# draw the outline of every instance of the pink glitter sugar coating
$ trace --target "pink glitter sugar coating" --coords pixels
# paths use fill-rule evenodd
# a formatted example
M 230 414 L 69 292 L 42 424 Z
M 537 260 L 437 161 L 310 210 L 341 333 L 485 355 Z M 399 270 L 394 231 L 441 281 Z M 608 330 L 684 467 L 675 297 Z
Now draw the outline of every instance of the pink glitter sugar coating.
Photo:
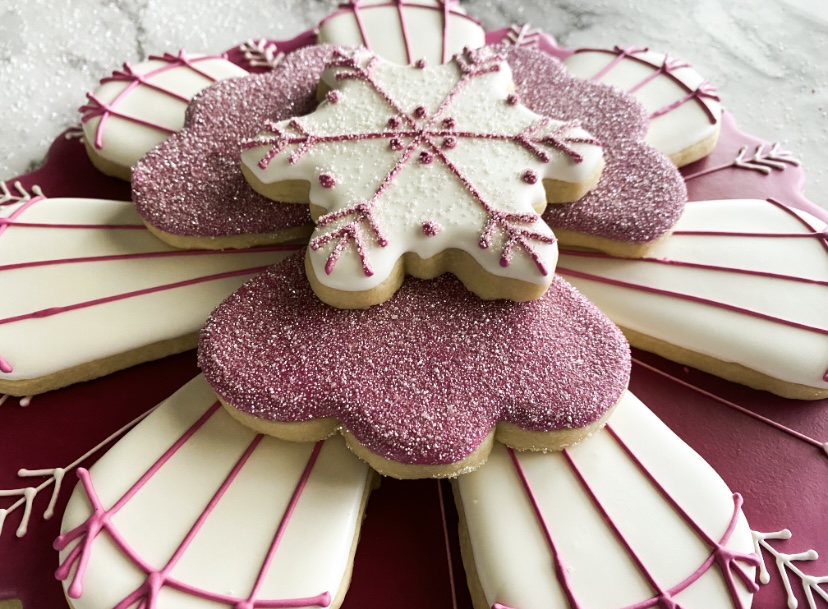
M 643 107 L 633 98 L 610 87 L 572 77 L 557 60 L 536 50 L 508 46 L 500 48 L 512 68 L 517 90 L 523 103 L 533 111 L 562 120 L 580 120 L 583 127 L 601 141 L 604 147 L 605 167 L 598 187 L 576 203 L 549 206 L 543 217 L 553 229 L 561 228 L 623 242 L 644 243 L 655 240 L 669 231 L 681 215 L 687 196 L 685 185 L 677 168 L 664 156 L 642 141 L 648 128 L 648 119 Z
M 277 233 L 282 230 L 307 225 L 310 234 L 311 220 L 307 206 L 276 203 L 254 192 L 241 173 L 239 161 L 242 140 L 255 135 L 265 120 L 276 120 L 313 111 L 317 105 L 316 90 L 319 79 L 333 47 L 317 46 L 298 50 L 290 55 L 272 72 L 221 81 L 198 95 L 189 106 L 184 129 L 145 156 L 132 171 L 133 200 L 139 213 L 147 223 L 161 231 L 181 236 L 224 236 Z
M 401 464 L 454 464 L 473 452 L 497 422 L 508 421 L 528 430 L 541 431 L 577 428 L 595 422 L 615 404 L 628 384 L 631 357 L 625 340 L 616 327 L 564 280 L 556 276 L 546 296 L 533 302 L 484 301 L 471 294 L 450 274 L 427 282 L 410 278 L 390 301 L 366 310 L 337 310 L 316 299 L 305 278 L 303 256 L 298 254 L 244 285 L 213 313 L 201 335 L 199 364 L 207 380 L 224 400 L 246 413 L 271 421 L 302 421 L 320 417 L 335 417 L 370 451 Z

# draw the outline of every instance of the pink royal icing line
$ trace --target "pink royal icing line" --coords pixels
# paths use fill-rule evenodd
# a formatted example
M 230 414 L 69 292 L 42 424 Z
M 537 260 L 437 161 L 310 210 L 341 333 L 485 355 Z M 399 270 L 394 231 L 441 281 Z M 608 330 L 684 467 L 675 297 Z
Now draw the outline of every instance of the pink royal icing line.
M 516 453 L 513 449 L 506 447 L 516 473 L 522 485 L 543 533 L 546 542 L 552 555 L 556 576 L 563 588 L 563 592 L 568 602 L 570 609 L 580 609 L 581 605 L 574 595 L 569 577 L 569 572 L 564 563 L 563 558 L 556 546 L 549 526 L 542 512 L 537 498 Z M 491 609 L 513 609 L 505 605 L 494 603 Z
M 54 543 L 55 550 L 61 551 L 67 548 L 69 544 L 85 535 L 85 539 L 74 547 L 56 572 L 56 578 L 64 582 L 69 577 L 72 565 L 76 566 L 72 582 L 67 593 L 72 598 L 79 598 L 83 591 L 83 580 L 91 555 L 91 544 L 104 527 L 110 525 L 112 516 L 123 508 L 128 502 L 180 449 L 212 416 L 221 406 L 217 400 L 206 412 L 185 431 L 127 491 L 108 511 L 103 508 L 91 483 L 89 472 L 84 468 L 79 468 L 77 473 L 89 498 L 93 503 L 93 515 L 83 524 L 59 536 Z
M 449 15 L 467 16 L 455 8 L 460 3 L 447 0 L 440 0 L 437 6 L 425 5 L 405 0 L 397 0 L 383 4 L 369 5 L 365 6 L 361 0 L 355 0 L 351 2 L 340 5 L 341 10 L 323 20 L 320 26 L 332 18 L 349 12 L 353 14 L 364 45 L 367 49 L 371 50 L 368 33 L 361 16 L 362 11 L 385 7 L 396 7 L 406 51 L 406 55 L 409 65 L 415 62 L 405 15 L 405 8 L 440 10 L 443 14 L 442 62 L 444 63 L 448 61 L 447 39 L 449 30 Z
M 733 494 L 734 510 L 726 530 L 718 542 L 707 534 L 645 466 L 642 462 L 612 429 L 611 425 L 606 425 L 610 434 L 647 479 L 683 520 L 712 550 L 711 554 L 695 571 L 682 581 L 668 589 L 660 585 L 621 531 L 567 450 L 562 451 L 563 456 L 591 501 L 656 594 L 652 598 L 630 605 L 624 609 L 647 609 L 657 606 L 673 609 L 677 609 L 679 605 L 675 600 L 675 596 L 688 588 L 702 577 L 714 564 L 718 565 L 735 607 L 745 607 L 739 600 L 733 575 L 734 571 L 749 591 L 754 592 L 759 588 L 749 577 L 739 562 L 743 562 L 753 566 L 758 566 L 759 560 L 755 554 L 745 554 L 729 550 L 725 545 L 729 540 L 737 524 L 742 501 L 741 495 Z
M 770 272 L 707 264 L 682 261 L 664 258 L 654 258 L 645 257 L 634 259 L 636 263 L 641 263 L 689 268 L 694 268 L 716 272 L 721 272 L 763 277 L 781 280 L 828 286 L 828 280 L 822 280 L 786 275 Z M 561 249 L 561 253 L 570 257 L 591 258 L 605 260 L 618 260 L 612 256 L 598 252 L 589 252 L 581 250 L 575 250 Z M 740 236 L 773 237 L 782 235 L 766 235 L 761 233 L 740 235 L 731 235 L 727 233 L 711 233 L 703 236 Z M 687 236 L 688 232 L 674 232 L 670 236 Z M 799 237 L 804 235 L 788 235 L 788 237 Z M 700 233 L 693 232 L 693 236 Z
M 595 81 L 601 78 L 618 65 L 626 58 L 657 69 L 655 76 L 651 75 L 631 88 L 627 93 L 633 93 L 656 76 L 662 73 L 688 92 L 685 97 L 654 112 L 649 117 L 653 119 L 665 115 L 692 100 L 697 101 L 712 124 L 717 122 L 716 116 L 702 99 L 706 98 L 721 101 L 717 93 L 707 80 L 694 89 L 686 84 L 672 72 L 677 69 L 692 66 L 674 58 L 669 58 L 671 63 L 667 64 L 667 55 L 664 62 L 658 66 L 636 55 L 649 50 L 633 48 L 628 49 L 622 49 L 616 46 L 612 49 L 604 49 L 588 48 L 578 49 L 573 53 L 594 52 L 615 54 L 616 58 L 590 79 Z
M 62 307 L 56 307 L 4 319 L 0 317 L 0 325 L 21 321 L 25 319 L 40 318 L 78 309 L 89 307 L 169 289 L 174 289 L 192 284 L 246 274 L 255 274 L 266 268 L 260 266 L 227 273 L 213 275 L 99 299 Z M 216 255 L 218 252 L 207 250 L 177 250 L 168 252 L 146 252 L 127 254 L 81 257 L 23 262 L 0 265 L 0 272 L 29 268 L 85 263 L 175 257 L 203 256 Z M 43 197 L 34 197 L 25 203 L 7 218 L 0 218 L 0 237 L 10 227 L 25 227 L 54 229 L 113 230 L 147 230 L 145 225 L 117 224 L 61 224 L 27 223 L 17 222 L 18 218 L 36 203 L 48 200 Z M 256 248 L 249 248 L 223 251 L 221 255 L 232 255 L 276 251 L 297 251 L 304 246 L 298 245 L 286 244 Z M 0 372 L 10 375 L 14 370 L 13 365 L 0 355 Z
M 114 107 L 140 85 L 147 85 L 153 90 L 188 104 L 188 99 L 178 94 L 155 85 L 148 85 L 147 79 L 170 70 L 184 66 L 211 82 L 216 82 L 216 79 L 196 67 L 196 63 L 204 61 L 224 58 L 224 56 L 211 55 L 190 59 L 182 49 L 177 56 L 166 54 L 162 56 L 149 56 L 150 60 L 166 61 L 168 65 L 157 68 L 142 76 L 135 74 L 133 69 L 128 63 L 124 63 L 124 71 L 115 71 L 111 77 L 104 78 L 101 82 L 124 81 L 130 81 L 127 87 L 122 91 L 108 104 L 102 101 L 92 93 L 87 93 L 87 97 L 91 103 L 83 106 L 78 110 L 84 114 L 81 119 L 83 123 L 100 116 L 100 121 L 97 127 L 94 145 L 98 149 L 103 148 L 103 130 L 109 117 L 113 116 L 166 133 L 171 134 L 175 131 L 163 126 L 118 112 Z
M 30 319 L 43 318 L 81 309 L 117 301 L 179 288 L 206 282 L 245 275 L 255 275 L 266 270 L 269 266 L 258 266 L 249 268 L 208 275 L 119 294 L 90 300 L 63 306 L 47 308 L 41 310 L 0 319 L 0 326 Z
M 272 543 L 256 581 L 247 604 L 243 603 L 239 605 L 237 609 L 251 609 L 255 606 L 252 601 L 258 595 L 264 582 L 265 577 L 273 562 L 274 558 L 289 522 L 304 491 L 322 448 L 324 440 L 316 443 L 297 484 L 275 534 Z M 326 607 L 331 604 L 331 597 L 328 592 L 318 596 L 315 604 Z
M 598 81 L 605 76 L 617 66 L 627 57 L 633 58 L 636 54 L 646 52 L 650 49 L 646 48 L 629 47 L 625 49 L 615 46 L 612 52 L 616 53 L 616 57 L 602 69 L 590 78 L 591 81 Z
M 455 576 L 453 566 L 451 547 L 448 528 L 448 521 L 446 512 L 444 494 L 442 488 L 443 480 L 435 480 L 437 487 L 438 501 L 440 506 L 441 520 L 443 532 L 444 544 L 446 555 L 450 590 L 451 596 L 451 609 L 458 609 L 458 604 L 457 600 Z
M 80 598 L 83 593 L 83 582 L 91 555 L 91 545 L 102 532 L 106 532 L 122 553 L 147 575 L 147 579 L 115 607 L 124 608 L 137 604 L 148 609 L 154 609 L 159 594 L 164 587 L 172 588 L 200 598 L 228 605 L 235 609 L 276 608 L 288 608 L 312 606 L 328 607 L 332 597 L 328 591 L 311 597 L 283 599 L 257 599 L 258 592 L 288 523 L 306 485 L 321 448 L 322 441 L 315 446 L 286 509 L 252 591 L 246 598 L 206 591 L 171 577 L 171 572 L 263 439 L 261 433 L 255 436 L 221 484 L 181 542 L 165 566 L 159 569 L 143 560 L 113 525 L 112 516 L 121 510 L 138 492 L 220 408 L 220 403 L 216 402 L 168 449 L 110 509 L 105 509 L 95 490 L 89 472 L 81 467 L 77 472 L 93 510 L 92 515 L 80 526 L 58 537 L 54 545 L 57 550 L 64 550 L 73 542 L 83 537 L 69 553 L 56 572 L 56 577 L 63 581 L 69 578 L 74 565 L 74 576 L 68 590 L 69 598 Z
M 712 124 L 716 124 L 716 117 L 706 104 L 701 100 L 705 98 L 719 101 L 720 99 L 716 90 L 709 82 L 705 80 L 695 89 L 682 98 L 655 111 L 650 115 L 650 119 L 654 119 L 667 114 L 680 107 L 692 100 L 697 100 Z
M 665 55 L 662 65 L 648 76 L 638 83 L 626 91 L 630 96 L 653 80 L 662 75 L 670 74 L 677 69 L 692 67 L 690 64 L 679 59 L 670 57 L 669 55 Z
M 405 0 L 399 0 L 397 4 L 397 11 L 403 38 L 406 49 L 406 54 L 409 64 L 414 63 L 415 59 L 413 55 L 413 51 L 411 44 L 405 16 L 405 12 L 404 8 L 405 4 Z
M 145 252 L 129 254 L 120 254 L 45 260 L 16 263 L 5 265 L 0 265 L 0 272 L 25 268 L 32 268 L 46 266 L 53 266 L 65 264 L 74 264 L 128 260 L 163 258 L 210 256 L 220 255 L 224 256 L 254 253 L 286 251 L 287 252 L 298 251 L 305 246 L 289 244 L 230 250 L 180 250 L 156 252 Z
M 441 56 L 443 64 L 449 62 L 448 47 L 448 41 L 451 15 L 453 6 L 459 5 L 459 2 L 449 2 L 448 0 L 444 0 L 442 3 L 443 23 L 442 54 Z
M 744 407 L 694 385 L 633 357 L 632 362 L 651 372 L 676 383 L 718 403 L 767 425 L 819 449 L 828 456 L 828 442 L 823 442 L 806 435 L 773 420 L 758 414 Z
M 363 11 L 385 7 L 393 7 L 397 6 L 404 1 L 407 8 L 445 11 L 448 4 L 448 12 L 453 16 L 465 19 L 475 24 L 480 25 L 479 21 L 470 15 L 464 12 L 459 9 L 459 2 L 452 0 L 438 0 L 439 6 L 432 5 L 409 0 L 390 0 L 387 2 L 363 6 L 364 0 L 353 0 L 350 2 L 344 2 L 339 4 L 339 9 L 331 13 L 320 21 L 320 26 L 331 20 L 347 14 L 353 14 L 358 6 L 358 10 Z
M 679 300 L 684 300 L 727 310 L 761 319 L 772 322 L 823 335 L 828 336 L 828 328 L 822 328 L 782 318 L 737 306 L 679 292 L 637 284 L 620 280 L 608 278 L 563 267 L 559 264 L 556 269 L 558 273 L 565 276 L 570 276 L 624 288 L 675 298 Z
M 106 225 L 100 224 L 65 224 L 43 223 L 35 223 L 17 222 L 4 218 L 0 218 L 0 226 L 5 225 L 13 226 L 21 228 L 45 228 L 68 229 L 90 229 L 107 228 L 115 230 L 145 230 L 146 226 L 143 224 Z
M 737 523 L 739 510 L 743 504 L 742 496 L 734 492 L 733 497 L 735 509 L 727 528 L 721 540 L 717 541 L 703 529 L 700 525 L 678 502 L 655 477 L 612 426 L 607 426 L 607 430 L 628 457 L 646 477 L 651 484 L 701 540 L 713 550 L 712 561 L 720 567 L 730 593 L 734 606 L 740 606 L 736 585 L 733 576 L 734 570 L 750 593 L 755 593 L 759 587 L 748 575 L 738 563 L 742 562 L 754 567 L 759 566 L 759 557 L 754 554 L 746 554 L 728 550 L 725 545 L 732 535 Z M 711 565 L 704 563 L 697 572 L 699 576 Z M 689 587 L 691 582 L 686 582 Z M 682 590 L 676 589 L 676 593 Z
M 8 216 L 4 217 L 0 223 L 0 238 L 8 230 L 23 213 L 37 203 L 46 199 L 41 196 L 35 196 L 22 204 L 22 205 Z
M 737 575 L 750 592 L 755 592 L 758 587 L 747 575 L 739 562 L 758 567 L 759 559 L 753 554 L 745 554 L 729 550 L 726 546 L 736 526 L 742 502 L 741 495 L 733 494 L 734 512 L 721 539 L 717 541 L 703 530 L 700 526 L 653 475 L 609 424 L 606 428 L 628 457 L 690 528 L 712 549 L 711 554 L 693 573 L 677 584 L 669 588 L 660 586 L 607 511 L 567 450 L 561 451 L 564 458 L 593 504 L 657 595 L 629 606 L 624 609 L 648 609 L 658 606 L 675 609 L 679 606 L 673 598 L 695 583 L 715 564 L 720 568 L 724 580 L 735 606 L 741 607 L 733 574 Z M 574 594 L 563 559 L 555 546 L 549 527 L 540 509 L 539 503 L 516 453 L 511 449 L 507 449 L 516 473 L 522 484 L 551 552 L 558 580 L 562 585 L 564 594 L 571 609 L 580 609 L 581 605 Z M 491 609 L 516 609 L 500 603 L 494 603 Z

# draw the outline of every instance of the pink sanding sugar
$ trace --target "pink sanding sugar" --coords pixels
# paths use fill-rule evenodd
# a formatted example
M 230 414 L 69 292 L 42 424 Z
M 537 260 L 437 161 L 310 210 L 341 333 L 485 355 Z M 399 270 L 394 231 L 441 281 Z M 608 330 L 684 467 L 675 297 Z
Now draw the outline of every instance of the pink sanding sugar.
M 557 60 L 541 52 L 524 48 L 502 47 L 511 68 L 522 102 L 533 111 L 562 120 L 580 120 L 583 127 L 601 141 L 604 147 L 605 167 L 597 188 L 576 203 L 549 206 L 543 217 L 553 229 L 560 228 L 623 242 L 640 243 L 654 241 L 668 232 L 681 215 L 687 196 L 685 185 L 676 167 L 663 155 L 643 142 L 649 121 L 643 107 L 631 97 L 611 87 L 572 77 Z
M 254 192 L 241 173 L 239 162 L 242 141 L 255 135 L 267 119 L 279 120 L 313 111 L 317 104 L 317 84 L 334 47 L 314 45 L 292 53 L 272 72 L 221 81 L 198 95 L 189 106 L 184 129 L 145 156 L 132 171 L 133 198 L 137 209 L 148 224 L 165 232 L 181 236 L 226 236 L 272 233 L 312 223 L 307 206 L 274 202 Z
M 208 381 L 225 400 L 243 412 L 271 421 L 300 421 L 321 417 L 335 417 L 370 451 L 403 464 L 448 464 L 458 462 L 475 450 L 496 423 L 507 420 L 527 430 L 542 431 L 578 428 L 595 422 L 615 404 L 626 387 L 630 370 L 630 352 L 620 331 L 559 276 L 542 299 L 525 303 L 480 300 L 450 274 L 428 281 L 409 278 L 392 300 L 366 310 L 338 310 L 325 305 L 313 294 L 305 275 L 302 255 L 297 255 L 245 285 L 213 313 L 201 336 L 199 363 Z

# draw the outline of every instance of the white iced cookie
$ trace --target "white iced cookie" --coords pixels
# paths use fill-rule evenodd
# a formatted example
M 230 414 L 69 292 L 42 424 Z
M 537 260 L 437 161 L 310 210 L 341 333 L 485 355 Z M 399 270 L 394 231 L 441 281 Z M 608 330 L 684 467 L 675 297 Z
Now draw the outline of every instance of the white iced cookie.
M 729 609 L 747 607 L 758 586 L 753 582 L 756 564 L 751 533 L 741 509 L 741 497 L 733 494 L 715 471 L 629 392 L 621 401 L 606 428 L 583 442 L 560 453 L 518 453 L 498 445 L 483 468 L 457 479 L 455 489 L 460 513 L 461 545 L 475 609 L 561 609 L 573 607 L 616 609 L 631 607 L 681 607 L 685 609 Z
M 612 85 L 634 96 L 650 114 L 650 123 L 646 139 L 648 143 L 669 157 L 679 167 L 704 157 L 715 147 L 720 127 L 722 108 L 718 95 L 710 83 L 686 62 L 663 53 L 637 48 L 615 49 L 579 49 L 563 61 L 564 65 L 576 76 Z
M 604 163 L 601 145 L 575 123 L 557 121 L 531 112 L 517 100 L 508 63 L 488 49 L 460 54 L 452 63 L 431 67 L 393 65 L 366 51 L 336 51 L 324 79 L 333 86 L 324 102 L 310 115 L 269 124 L 266 131 L 246 143 L 241 167 L 256 191 L 278 201 L 309 201 L 317 225 L 307 253 L 308 276 L 318 297 L 339 308 L 360 308 L 386 301 L 400 285 L 406 273 L 427 279 L 448 271 L 458 276 L 470 290 L 484 298 L 506 298 L 519 301 L 539 298 L 549 286 L 558 254 L 553 234 L 539 215 L 549 202 L 575 201 L 596 184 Z
M 213 308 L 250 278 L 292 252 L 280 247 L 241 251 L 181 251 L 166 245 L 149 233 L 130 202 L 86 199 L 34 199 L 0 208 L 0 342 L 0 394 L 31 395 L 110 373 L 116 370 L 195 347 L 199 329 Z
M 74 609 L 98 609 L 119 606 L 213 608 L 218 606 L 247 607 L 339 607 L 350 580 L 353 556 L 373 473 L 350 453 L 340 437 L 315 444 L 289 443 L 258 435 L 234 422 L 218 403 L 208 384 L 199 376 L 162 404 L 88 471 L 79 470 L 80 481 L 68 503 L 56 547 L 60 550 L 59 576 Z
M 424 60 L 430 65 L 445 63 L 455 54 L 467 48 L 475 49 L 485 45 L 485 31 L 477 21 L 466 14 L 459 4 L 450 0 L 424 0 L 414 3 L 397 0 L 357 0 L 340 6 L 339 10 L 326 17 L 319 25 L 318 42 L 355 47 L 361 46 L 390 61 L 400 64 L 412 64 L 419 60 Z
M 87 94 L 88 103 L 80 108 L 86 148 L 94 165 L 105 174 L 129 180 L 131 167 L 150 150 L 183 127 L 185 113 L 190 100 L 200 91 L 219 80 L 247 75 L 248 72 L 220 56 L 202 55 L 188 55 L 182 51 L 177 55 L 152 56 L 149 60 L 134 65 L 126 64 L 122 68 L 103 80 L 95 91 Z
M 772 200 L 721 200 L 689 203 L 671 235 L 644 259 L 622 260 L 595 253 L 568 251 L 561 254 L 558 271 L 623 329 L 631 344 L 733 381 L 796 399 L 819 399 L 828 396 L 828 226 L 821 220 Z

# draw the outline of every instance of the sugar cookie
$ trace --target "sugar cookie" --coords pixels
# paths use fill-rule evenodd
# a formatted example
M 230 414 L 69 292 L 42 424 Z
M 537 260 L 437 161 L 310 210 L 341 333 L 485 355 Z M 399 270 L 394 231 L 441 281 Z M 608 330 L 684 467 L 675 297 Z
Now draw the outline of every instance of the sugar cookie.
M 88 103 L 80 108 L 86 149 L 94 165 L 105 174 L 129 181 L 131 169 L 145 153 L 182 128 L 188 103 L 198 92 L 219 80 L 247 75 L 247 71 L 221 56 L 189 54 L 182 51 L 175 55 L 151 56 L 148 60 L 132 66 L 126 62 L 122 68 L 103 80 L 95 91 L 87 94 Z
M 573 122 L 561 122 L 528 111 L 514 95 L 510 69 L 500 56 L 491 51 L 465 52 L 449 64 L 432 67 L 393 65 L 367 51 L 339 51 L 324 78 L 335 86 L 314 114 L 268 124 L 266 131 L 246 143 L 241 166 L 255 190 L 275 200 L 309 202 L 317 224 L 307 255 L 308 276 L 319 298 L 338 308 L 362 308 L 388 300 L 407 274 L 427 279 L 449 270 L 481 297 L 524 301 L 540 297 L 549 285 L 556 260 L 555 238 L 539 216 L 548 202 L 575 201 L 596 185 L 603 165 L 600 143 Z
M 296 255 L 241 288 L 214 311 L 200 337 L 199 362 L 204 375 L 233 416 L 258 431 L 297 441 L 315 441 L 341 430 L 352 449 L 382 474 L 405 478 L 457 475 L 481 465 L 496 439 L 518 449 L 555 450 L 580 440 L 602 426 L 627 384 L 630 362 L 627 346 L 617 329 L 558 276 L 543 298 L 526 303 L 479 300 L 449 274 L 430 281 L 408 279 L 394 297 L 382 305 L 364 310 L 338 310 L 317 300 L 306 280 L 301 255 Z
M 741 508 L 741 498 L 731 492 L 713 469 L 630 393 L 626 394 L 605 429 L 578 445 L 557 454 L 517 453 L 498 445 L 486 466 L 453 482 L 460 514 L 461 546 L 475 609 L 546 607 L 680 607 L 688 609 L 729 609 L 748 606 L 758 587 L 753 578 L 760 559 L 755 556 L 751 532 Z
M 559 271 L 623 329 L 633 345 L 737 382 L 795 399 L 820 399 L 828 396 L 828 230 L 825 222 L 773 200 L 724 200 L 689 203 L 672 236 L 659 245 L 651 255 L 639 260 L 621 260 L 593 253 L 569 251 L 562 255 Z
M 142 362 L 187 350 L 196 346 L 198 329 L 213 308 L 247 279 L 288 254 L 282 247 L 252 251 L 216 252 L 174 250 L 149 234 L 129 202 L 88 199 L 46 199 L 40 196 L 0 208 L 0 293 L 6 296 L 0 301 L 0 394 L 31 395 L 100 376 Z
M 294 444 L 260 436 L 234 422 L 216 401 L 208 385 L 199 376 L 155 410 L 88 471 L 80 470 L 80 480 L 66 509 L 56 546 L 60 551 L 60 566 L 57 571 L 73 609 L 96 609 L 124 604 L 153 606 L 160 601 L 207 609 L 218 604 L 237 607 L 339 607 L 349 584 L 354 553 L 365 506 L 371 487 L 372 471 L 347 451 L 341 437 L 314 444 Z

